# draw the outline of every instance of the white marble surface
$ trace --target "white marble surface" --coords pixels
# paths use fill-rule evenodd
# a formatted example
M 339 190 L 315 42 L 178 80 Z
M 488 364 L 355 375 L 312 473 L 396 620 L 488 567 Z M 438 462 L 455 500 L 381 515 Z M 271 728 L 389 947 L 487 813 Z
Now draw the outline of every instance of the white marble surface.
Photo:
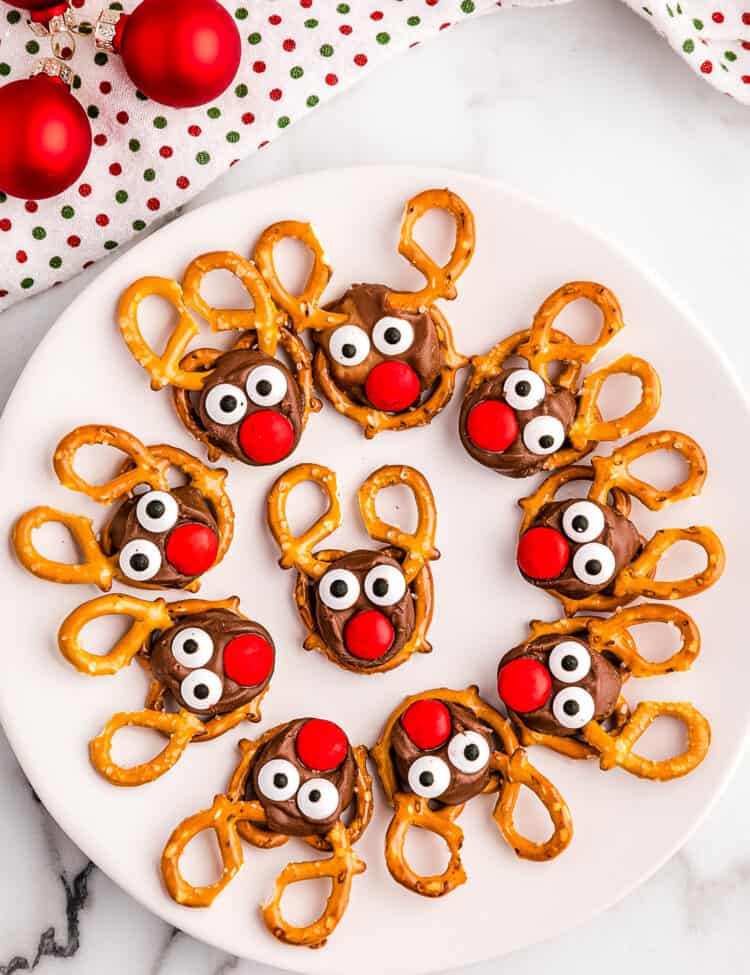
M 706 87 L 641 20 L 614 0 L 578 0 L 573 4 L 545 10 L 507 10 L 451 31 L 386 68 L 296 126 L 278 142 L 230 172 L 195 203 L 309 169 L 361 163 L 428 163 L 462 168 L 502 180 L 578 216 L 621 243 L 668 284 L 729 350 L 742 381 L 750 384 L 747 296 L 750 213 L 747 172 L 750 149 L 750 112 Z M 43 975 L 209 975 L 228 972 L 261 975 L 261 968 L 205 947 L 153 918 L 86 861 L 41 809 L 0 734 L 0 848 L 4 851 L 0 899 L 0 975 L 34 969 Z M 583 928 L 505 959 L 474 967 L 475 975 L 525 975 L 545 970 L 614 975 L 676 967 L 685 975 L 747 971 L 747 914 L 750 903 L 750 847 L 746 826 L 750 767 L 746 761 L 705 823 L 678 855 L 634 895 Z M 58 314 L 98 271 L 96 267 L 67 284 L 0 315 L 4 343 L 0 366 L 0 405 L 4 402 L 29 355 Z M 622 822 L 607 824 L 615 844 L 628 819 L 624 809 Z M 498 886 L 498 923 L 502 923 L 502 897 L 514 895 Z M 12 491 L 12 472 L 5 472 L 5 491 Z M 602 864 L 602 896 L 606 898 L 606 864 Z

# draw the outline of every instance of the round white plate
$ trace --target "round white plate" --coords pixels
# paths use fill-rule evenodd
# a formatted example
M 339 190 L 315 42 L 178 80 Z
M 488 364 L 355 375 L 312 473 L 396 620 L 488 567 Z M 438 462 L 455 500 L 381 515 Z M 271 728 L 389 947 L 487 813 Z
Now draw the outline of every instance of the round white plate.
M 56 651 L 55 632 L 67 612 L 97 594 L 93 587 L 61 586 L 38 580 L 18 567 L 7 543 L 0 558 L 0 614 L 6 630 L 0 664 L 0 714 L 10 742 L 37 793 L 64 830 L 116 883 L 173 925 L 240 956 L 303 972 L 411 975 L 462 965 L 510 951 L 577 925 L 617 900 L 651 874 L 683 843 L 720 792 L 741 752 L 748 722 L 749 655 L 742 639 L 747 581 L 737 570 L 750 543 L 749 523 L 737 516 L 738 491 L 750 481 L 748 406 L 722 358 L 698 326 L 639 268 L 612 245 L 571 221 L 493 183 L 466 174 L 429 169 L 361 168 L 316 173 L 219 201 L 182 217 L 141 243 L 106 271 L 67 309 L 33 356 L 6 408 L 0 429 L 0 469 L 4 470 L 6 530 L 24 509 L 40 502 L 91 515 L 99 525 L 105 512 L 88 499 L 59 487 L 50 465 L 54 446 L 73 426 L 95 422 L 121 425 L 148 443 L 171 442 L 204 456 L 175 419 L 167 390 L 155 394 L 119 337 L 113 313 L 124 286 L 145 273 L 179 277 L 190 259 L 204 251 L 229 248 L 248 255 L 259 231 L 282 217 L 312 220 L 335 269 L 329 296 L 340 294 L 352 281 L 384 281 L 397 288 L 414 287 L 420 279 L 395 251 L 403 203 L 423 187 L 449 185 L 466 199 L 477 217 L 477 255 L 459 283 L 459 299 L 444 306 L 462 352 L 481 352 L 528 322 L 542 299 L 564 281 L 583 278 L 606 282 L 622 300 L 627 326 L 600 358 L 604 363 L 629 350 L 652 361 L 663 378 L 663 406 L 653 427 L 685 430 L 706 447 L 710 474 L 702 496 L 653 514 L 635 507 L 644 534 L 660 527 L 710 523 L 726 542 L 729 569 L 717 587 L 682 604 L 702 627 L 704 650 L 691 673 L 628 683 L 629 699 L 693 700 L 713 723 L 713 747 L 702 767 L 685 779 L 661 785 L 534 750 L 531 758 L 559 787 L 571 807 L 576 833 L 570 849 L 549 865 L 517 860 L 491 821 L 492 798 L 473 800 L 462 817 L 466 886 L 435 902 L 410 893 L 390 880 L 382 854 L 389 811 L 378 788 L 374 821 L 357 849 L 369 868 L 355 880 L 349 910 L 324 951 L 281 946 L 263 927 L 257 909 L 284 863 L 311 853 L 299 840 L 271 853 L 246 848 L 245 867 L 209 910 L 177 907 L 162 887 L 158 864 L 162 848 L 176 822 L 207 805 L 225 785 L 238 755 L 236 742 L 278 722 L 307 714 L 329 716 L 342 724 L 354 743 L 373 743 L 386 716 L 405 694 L 443 685 L 459 688 L 475 682 L 492 704 L 499 655 L 523 639 L 528 619 L 558 617 L 557 601 L 523 582 L 513 563 L 519 499 L 534 484 L 504 479 L 470 461 L 456 437 L 460 393 L 430 427 L 366 441 L 359 428 L 327 406 L 312 419 L 293 460 L 323 462 L 338 472 L 346 523 L 333 539 L 336 548 L 366 543 L 355 502 L 356 488 L 381 463 L 411 463 L 428 475 L 439 509 L 436 613 L 430 636 L 435 650 L 384 676 L 356 676 L 301 648 L 303 632 L 292 603 L 293 572 L 282 572 L 264 520 L 264 498 L 280 469 L 255 469 L 232 463 L 228 484 L 238 517 L 234 542 L 224 563 L 205 577 L 202 597 L 241 596 L 243 610 L 270 628 L 278 647 L 278 667 L 258 726 L 246 725 L 211 743 L 192 746 L 166 778 L 142 788 L 118 789 L 97 776 L 88 762 L 87 743 L 114 711 L 141 708 L 148 681 L 137 664 L 115 677 L 91 678 L 74 671 Z M 681 744 L 680 737 L 666 720 L 642 745 L 651 755 Z M 426 217 L 422 237 L 442 253 L 449 241 L 449 222 Z M 191 879 L 206 881 L 213 854 L 206 843 L 185 861 Z M 318 894 L 299 889 L 289 899 L 294 918 L 319 906 Z M 303 490 L 295 506 L 298 524 L 320 510 L 316 494 Z M 545 819 L 530 802 L 520 813 L 535 836 Z M 57 555 L 67 549 L 54 532 L 43 531 L 38 544 Z M 684 546 L 669 560 L 672 571 L 698 566 Z M 235 297 L 226 281 L 206 282 L 209 298 Z M 132 731 L 116 756 L 144 757 Z M 609 407 L 623 406 L 631 387 L 616 384 Z M 282 261 L 299 277 L 302 256 L 291 248 Z M 443 853 L 427 842 L 415 852 L 420 866 L 430 867 L 426 853 Z M 407 499 L 394 493 L 382 506 L 392 512 Z

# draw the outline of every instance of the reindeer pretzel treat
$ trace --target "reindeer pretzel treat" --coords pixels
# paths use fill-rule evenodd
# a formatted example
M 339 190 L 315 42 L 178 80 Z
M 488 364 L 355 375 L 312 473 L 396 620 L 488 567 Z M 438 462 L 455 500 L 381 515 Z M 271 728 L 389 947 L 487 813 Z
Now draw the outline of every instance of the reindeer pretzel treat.
M 493 816 L 504 837 L 520 858 L 547 861 L 559 855 L 572 840 L 572 823 L 567 806 L 555 787 L 530 764 L 508 721 L 481 699 L 475 686 L 459 691 L 440 688 L 407 697 L 388 719 L 380 739 L 371 750 L 387 798 L 395 810 L 385 838 L 386 864 L 396 882 L 426 897 L 440 897 L 467 881 L 460 855 L 464 834 L 456 822 L 466 802 L 477 796 L 498 793 Z M 408 831 L 413 825 L 440 835 L 450 850 L 450 863 L 442 874 L 424 877 L 416 873 L 406 860 L 404 848 Z M 547 809 L 554 828 L 550 839 L 538 844 L 518 833 L 514 824 L 514 810 L 522 786 L 528 786 Z
M 295 598 L 301 619 L 308 631 L 304 649 L 320 651 L 345 669 L 360 673 L 385 672 L 405 662 L 415 652 L 430 652 L 431 648 L 425 637 L 432 617 L 433 583 L 428 561 L 440 557 L 434 543 L 437 516 L 433 494 L 424 476 L 411 467 L 393 465 L 379 468 L 359 488 L 359 506 L 369 536 L 387 545 L 379 550 L 357 550 L 346 553 L 338 550 L 313 550 L 314 546 L 333 533 L 341 524 L 342 518 L 335 473 L 320 465 L 300 464 L 286 472 L 275 483 L 268 497 L 268 517 L 270 529 L 281 551 L 280 566 L 298 569 Z M 293 536 L 286 513 L 290 493 L 298 484 L 308 481 L 317 482 L 327 495 L 328 508 L 324 515 L 301 536 Z M 411 488 L 418 511 L 418 527 L 412 535 L 384 523 L 376 514 L 375 503 L 380 490 L 401 483 Z
M 475 244 L 474 219 L 469 207 L 449 189 L 423 191 L 407 203 L 401 229 L 399 253 L 426 277 L 426 286 L 417 292 L 396 292 L 380 284 L 354 284 L 340 299 L 323 309 L 318 305 L 332 273 L 324 252 L 310 224 L 290 221 L 274 224 L 261 235 L 253 257 L 278 305 L 287 313 L 296 332 L 313 328 L 316 347 L 314 366 L 318 384 L 335 409 L 360 424 L 369 439 L 383 429 L 401 430 L 427 424 L 445 407 L 453 394 L 457 370 L 468 362 L 456 352 L 450 326 L 435 303 L 441 298 L 452 300 L 457 294 L 455 283 L 471 261 Z M 456 234 L 452 253 L 445 267 L 439 267 L 414 239 L 414 226 L 425 213 L 433 209 L 444 209 L 455 220 Z M 311 251 L 315 263 L 301 295 L 291 295 L 280 281 L 272 254 L 278 241 L 290 237 L 301 241 Z
M 608 619 L 589 617 L 565 618 L 552 623 L 531 622 L 529 639 L 503 656 L 498 669 L 498 693 L 517 727 L 523 745 L 539 744 L 576 759 L 597 758 L 603 771 L 618 766 L 642 778 L 665 781 L 688 774 L 703 761 L 710 744 L 710 723 L 691 703 L 641 702 L 632 713 L 622 694 L 623 683 L 631 676 L 638 678 L 688 670 L 700 650 L 700 634 L 692 618 L 674 607 L 649 603 L 621 609 Z M 633 752 L 635 745 L 652 722 L 663 715 L 682 721 L 687 733 L 687 748 L 681 753 L 657 762 Z M 682 640 L 679 650 L 663 661 L 655 662 L 642 657 L 629 628 L 652 621 L 676 627 Z
M 311 360 L 302 340 L 282 325 L 282 317 L 254 263 L 231 252 L 214 252 L 199 256 L 189 265 L 182 283 L 159 277 L 143 277 L 128 287 L 121 297 L 119 313 L 120 331 L 134 357 L 151 376 L 153 390 L 171 385 L 176 413 L 190 433 L 206 445 L 210 461 L 225 455 L 254 466 L 274 464 L 289 456 L 296 448 L 310 412 L 320 410 L 320 402 L 313 397 Z M 161 355 L 148 346 L 138 323 L 140 303 L 153 294 L 166 299 L 176 310 L 178 319 Z M 252 309 L 217 309 L 210 306 L 200 292 L 205 274 L 221 269 L 230 271 L 243 285 L 253 301 Z M 187 348 L 199 329 L 189 311 L 197 313 L 216 331 L 243 330 L 232 350 L 223 353 L 206 347 L 187 353 Z M 287 356 L 291 369 L 277 356 L 279 344 Z
M 158 779 L 176 763 L 189 743 L 215 739 L 244 720 L 260 721 L 260 706 L 274 671 L 275 647 L 268 630 L 241 614 L 237 596 L 223 601 L 189 600 L 168 604 L 162 599 L 151 602 L 131 596 L 109 593 L 81 605 L 65 619 L 58 633 L 58 644 L 63 656 L 81 672 L 94 676 L 115 674 L 137 657 L 152 676 L 144 710 L 113 715 L 99 736 L 90 743 L 91 762 L 100 774 L 114 785 L 135 786 Z M 170 738 L 167 747 L 152 760 L 129 768 L 121 767 L 111 758 L 112 740 L 116 732 L 126 726 L 156 729 Z M 92 620 L 108 616 L 124 616 L 133 620 L 129 630 L 104 654 L 88 652 L 82 645 L 81 631 Z M 173 703 L 178 712 L 168 709 Z
M 260 908 L 267 929 L 283 943 L 320 948 L 336 928 L 346 909 L 354 877 L 365 870 L 365 865 L 352 848 L 367 827 L 372 815 L 371 781 L 366 768 L 367 750 L 362 746 L 353 749 L 341 728 L 329 720 L 306 717 L 275 727 L 255 741 L 241 741 L 242 758 L 233 775 L 226 794 L 215 797 L 213 806 L 186 819 L 174 830 L 162 854 L 161 869 L 168 892 L 177 903 L 190 907 L 208 907 L 236 874 L 243 864 L 242 838 L 261 850 L 279 846 L 291 836 L 301 837 L 317 850 L 330 853 L 330 858 L 288 864 L 277 878 L 272 898 Z M 223 866 L 219 882 L 203 887 L 193 887 L 180 875 L 179 860 L 189 842 L 204 829 L 213 829 L 219 842 Z M 289 924 L 281 913 L 281 900 L 287 885 L 319 877 L 331 879 L 331 891 L 321 917 L 302 928 Z M 355 810 L 348 826 L 344 825 L 343 816 L 351 806 Z
M 137 588 L 199 588 L 199 577 L 223 558 L 232 539 L 234 515 L 230 501 L 224 489 L 226 470 L 208 468 L 190 454 L 168 445 L 145 446 L 134 435 L 114 426 L 90 425 L 76 428 L 59 443 L 54 454 L 54 467 L 61 484 L 104 505 L 121 502 L 102 529 L 98 540 L 89 518 L 39 506 L 23 514 L 14 527 L 13 541 L 17 557 L 28 570 L 42 579 L 63 583 L 92 583 L 105 591 L 110 590 L 113 578 Z M 102 484 L 88 483 L 75 469 L 74 462 L 81 446 L 104 445 L 119 449 L 128 457 L 117 476 Z M 77 544 L 84 561 L 76 564 L 54 561 L 40 554 L 33 543 L 33 531 L 50 522 L 66 525 Z M 174 467 L 188 478 L 186 484 L 171 488 L 166 473 Z
M 524 511 L 517 552 L 518 567 L 526 580 L 558 597 L 568 616 L 581 610 L 610 611 L 631 602 L 638 596 L 668 600 L 678 599 L 704 591 L 719 579 L 724 569 L 724 551 L 720 540 L 708 526 L 659 530 L 646 542 L 629 518 L 631 495 L 651 510 L 700 494 L 707 475 L 706 458 L 698 444 L 686 435 L 668 430 L 638 437 L 606 457 L 593 457 L 590 466 L 571 466 L 548 476 L 536 492 L 519 502 Z M 686 478 L 668 489 L 660 489 L 632 475 L 630 465 L 642 456 L 661 450 L 679 453 L 689 466 Z M 674 580 L 655 580 L 657 565 L 668 549 L 680 541 L 693 542 L 705 551 L 706 567 L 690 576 Z M 578 481 L 592 481 L 586 499 L 555 500 L 558 491 L 566 484 Z
M 507 476 L 519 478 L 567 466 L 591 452 L 600 441 L 617 440 L 638 431 L 657 414 L 661 397 L 660 379 L 647 361 L 627 354 L 579 381 L 581 371 L 624 327 L 620 306 L 612 291 L 594 282 L 570 282 L 545 299 L 530 328 L 516 333 L 498 344 L 487 355 L 472 357 L 472 369 L 459 418 L 459 433 L 464 448 L 478 463 Z M 602 312 L 602 326 L 597 340 L 589 345 L 579 344 L 552 326 L 567 304 L 584 297 Z M 642 385 L 640 402 L 618 419 L 603 421 L 597 406 L 598 397 L 607 378 L 620 373 L 636 376 Z M 515 356 L 527 360 L 527 368 L 520 368 L 510 362 Z M 549 368 L 552 363 L 560 364 L 560 375 L 552 379 Z

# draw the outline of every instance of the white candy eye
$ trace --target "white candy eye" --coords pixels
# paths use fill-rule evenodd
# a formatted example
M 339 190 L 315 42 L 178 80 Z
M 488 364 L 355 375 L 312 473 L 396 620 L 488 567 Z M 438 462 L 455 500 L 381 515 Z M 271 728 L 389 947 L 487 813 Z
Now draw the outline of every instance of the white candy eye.
M 543 456 L 551 454 L 558 450 L 563 445 L 565 438 L 565 432 L 561 421 L 555 417 L 549 416 L 538 416 L 530 420 L 523 429 L 523 441 L 528 450 L 534 454 Z
M 226 425 L 234 425 L 244 418 L 247 408 L 247 399 L 244 392 L 237 386 L 227 383 L 220 383 L 209 390 L 205 399 L 205 410 L 211 420 L 217 424 Z
M 198 711 L 205 710 L 213 706 L 221 699 L 223 692 L 222 682 L 218 675 L 212 671 L 205 669 L 198 669 L 193 671 L 182 680 L 180 687 L 180 695 L 189 709 Z
M 162 561 L 159 549 L 153 542 L 143 539 L 136 539 L 127 543 L 122 549 L 119 555 L 119 567 L 126 578 L 136 581 L 147 581 L 154 577 L 160 570 Z
M 430 799 L 437 798 L 444 793 L 450 784 L 451 775 L 448 765 L 440 758 L 436 756 L 425 755 L 418 758 L 409 766 L 408 777 L 409 788 L 417 795 L 423 798 Z
M 178 519 L 178 505 L 174 497 L 167 492 L 157 491 L 149 491 L 142 495 L 137 503 L 135 511 L 137 521 L 144 530 L 156 533 L 162 533 L 172 528 Z
M 565 510 L 562 520 L 562 527 L 566 536 L 573 541 L 583 543 L 592 541 L 601 534 L 605 526 L 604 514 L 598 506 L 588 501 L 580 501 L 571 505 Z
M 332 569 L 325 574 L 319 584 L 319 593 L 321 601 L 329 608 L 333 610 L 344 610 L 350 608 L 358 599 L 360 592 L 360 586 L 357 577 L 350 571 L 343 569 Z
M 284 759 L 271 759 L 259 771 L 257 781 L 258 789 L 263 796 L 273 801 L 287 801 L 295 795 L 299 786 L 300 778 L 297 768 L 291 763 Z
M 197 627 L 188 627 L 178 632 L 173 639 L 171 645 L 171 651 L 174 658 L 182 666 L 193 669 L 204 666 L 212 658 L 214 651 L 214 644 L 212 639 L 206 631 Z
M 369 601 L 379 606 L 389 606 L 394 605 L 402 599 L 406 591 L 406 580 L 402 571 L 395 566 L 385 564 L 377 566 L 370 570 L 364 580 L 364 590 Z
M 408 321 L 389 316 L 380 319 L 373 328 L 372 339 L 376 348 L 384 355 L 396 355 L 404 353 L 412 346 L 414 339 L 414 331 L 412 326 Z
M 269 364 L 259 366 L 250 372 L 246 381 L 246 387 L 247 395 L 254 404 L 260 406 L 274 406 L 282 401 L 287 392 L 287 379 L 281 370 Z
M 490 755 L 489 745 L 483 736 L 472 730 L 455 735 L 451 740 L 448 747 L 448 754 L 450 761 L 459 771 L 469 774 L 477 773 L 487 765 Z
M 549 657 L 548 666 L 552 676 L 564 683 L 574 683 L 584 679 L 591 669 L 591 661 L 589 651 L 581 644 L 574 641 L 564 641 L 555 646 Z
M 572 564 L 574 574 L 580 581 L 592 585 L 603 585 L 613 576 L 615 569 L 615 559 L 612 551 L 603 544 L 594 542 L 583 545 L 575 553 Z
M 573 686 L 566 688 L 558 693 L 553 700 L 552 705 L 553 714 L 557 722 L 565 728 L 574 729 L 580 729 L 593 719 L 595 711 L 595 706 L 592 696 L 582 688 Z
M 345 325 L 336 329 L 331 336 L 329 347 L 332 358 L 339 364 L 343 366 L 357 366 L 366 359 L 370 352 L 371 345 L 369 337 L 366 332 L 357 326 L 351 325 Z
M 512 372 L 506 379 L 503 386 L 503 390 L 506 402 L 514 409 L 523 411 L 533 409 L 545 399 L 546 389 L 545 383 L 539 375 L 531 370 L 525 369 L 520 369 Z
M 335 786 L 328 780 L 321 778 L 313 778 L 304 782 L 299 790 L 296 801 L 299 810 L 306 818 L 318 821 L 327 819 L 334 814 L 339 804 L 339 793 Z

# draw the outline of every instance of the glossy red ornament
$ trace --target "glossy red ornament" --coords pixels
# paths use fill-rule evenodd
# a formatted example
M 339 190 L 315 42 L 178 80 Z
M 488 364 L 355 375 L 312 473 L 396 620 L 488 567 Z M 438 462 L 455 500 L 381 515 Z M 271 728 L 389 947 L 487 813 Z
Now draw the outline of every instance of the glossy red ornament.
M 208 570 L 215 562 L 218 550 L 218 536 L 209 527 L 195 523 L 189 523 L 175 528 L 168 537 L 165 549 L 167 560 L 184 576 L 197 576 Z
M 344 631 L 344 642 L 349 653 L 360 659 L 372 660 L 380 658 L 389 650 L 393 643 L 395 634 L 393 626 L 384 614 L 376 610 L 366 610 L 358 613 L 347 622 Z
M 233 638 L 224 649 L 223 662 L 223 668 L 227 677 L 241 686 L 250 687 L 258 685 L 266 681 L 272 671 L 274 664 L 274 651 L 269 642 L 259 635 L 255 634 L 246 634 Z
M 86 166 L 91 152 L 91 129 L 86 113 L 61 80 L 40 74 L 31 78 L 14 81 L 0 88 L 0 190 L 13 197 L 37 200 L 57 196 L 76 181 Z
M 408 364 L 397 361 L 388 361 L 373 367 L 366 380 L 365 389 L 368 401 L 377 409 L 389 412 L 397 412 L 407 409 L 416 401 L 420 392 L 420 385 L 418 376 Z
M 348 750 L 348 740 L 344 732 L 336 723 L 323 719 L 309 719 L 301 728 L 296 738 L 295 749 L 298 757 L 306 767 L 314 771 L 333 771 L 345 760 Z
M 177 108 L 195 107 L 213 101 L 231 84 L 238 70 L 241 58 L 241 41 L 234 19 L 217 0 L 144 0 L 130 15 L 108 10 L 103 12 L 97 25 L 97 45 L 121 54 L 128 76 L 137 88 L 154 101 Z
M 443 702 L 432 699 L 417 700 L 410 705 L 401 717 L 401 724 L 412 742 L 421 750 L 431 750 L 439 748 L 447 741 L 450 735 L 452 726 L 449 710 Z
M 497 681 L 498 693 L 502 701 L 509 709 L 521 713 L 528 713 L 542 707 L 548 699 L 552 688 L 552 680 L 547 668 L 538 661 L 532 658 L 518 657 L 500 668 Z
M 239 441 L 242 449 L 249 459 L 258 464 L 273 464 L 283 459 L 291 452 L 294 442 L 294 430 L 288 418 L 279 413 L 269 410 L 261 410 L 252 414 L 243 421 L 239 433 Z
M 560 575 L 569 562 L 569 546 L 563 535 L 554 529 L 548 527 L 540 526 L 527 531 L 520 540 L 517 551 L 517 562 L 523 574 L 534 580 L 550 580 Z
M 468 437 L 477 448 L 493 452 L 502 452 L 515 440 L 518 434 L 518 422 L 514 411 L 505 403 L 498 400 L 485 400 L 475 405 L 469 413 L 466 423 Z

